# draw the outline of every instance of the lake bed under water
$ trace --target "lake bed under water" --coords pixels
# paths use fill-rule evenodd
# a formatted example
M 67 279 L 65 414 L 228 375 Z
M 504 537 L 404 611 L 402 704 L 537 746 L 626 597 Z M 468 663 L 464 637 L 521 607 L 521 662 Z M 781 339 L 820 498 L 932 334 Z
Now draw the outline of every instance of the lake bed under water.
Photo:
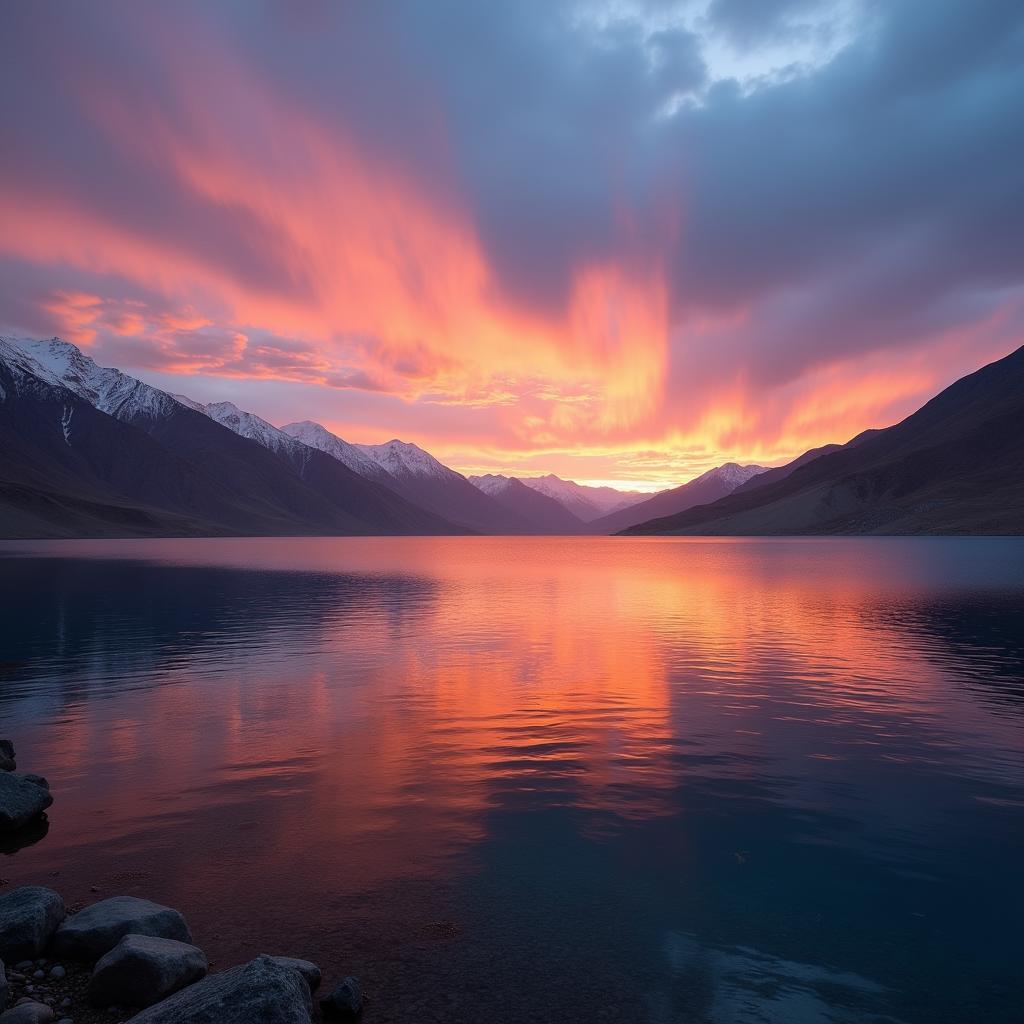
M 1024 843 L 1024 541 L 1011 539 L 333 538 L 0 543 L 0 734 L 15 739 L 20 769 L 48 776 L 55 798 L 45 836 L 0 858 L 7 885 L 51 884 L 70 904 L 128 892 L 179 907 L 217 968 L 269 951 L 316 960 L 331 980 L 355 973 L 369 994 L 366 1022 L 645 1021 L 726 1024 L 880 1021 L 932 1024 L 1020 1022 Z

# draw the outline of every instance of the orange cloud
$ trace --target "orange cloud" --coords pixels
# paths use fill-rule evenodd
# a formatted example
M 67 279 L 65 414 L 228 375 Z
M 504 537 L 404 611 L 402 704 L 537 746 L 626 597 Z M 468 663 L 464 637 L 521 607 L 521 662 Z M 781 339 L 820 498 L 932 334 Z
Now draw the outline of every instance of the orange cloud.
M 189 113 L 185 134 L 140 100 L 94 82 L 83 92 L 86 111 L 117 146 L 139 149 L 173 172 L 175 183 L 198 208 L 229 209 L 281 246 L 272 258 L 286 271 L 282 289 L 260 289 L 215 254 L 175 249 L 129 225 L 100 218 L 86 207 L 49 194 L 0 196 L 0 249 L 40 263 L 58 262 L 114 275 L 187 302 L 200 289 L 214 292 L 227 311 L 216 327 L 233 338 L 232 350 L 216 358 L 187 359 L 170 339 L 215 326 L 210 316 L 186 313 L 147 317 L 123 308 L 115 319 L 99 296 L 56 295 L 50 304 L 72 339 L 89 345 L 102 327 L 117 335 L 143 334 L 162 353 L 167 371 L 260 375 L 249 362 L 233 360 L 252 343 L 250 325 L 265 333 L 310 339 L 320 358 L 273 369 L 277 376 L 326 384 L 355 369 L 405 399 L 476 405 L 511 404 L 544 390 L 532 414 L 545 425 L 538 435 L 563 438 L 593 432 L 603 434 L 648 420 L 664 381 L 669 317 L 665 286 L 658 268 L 608 264 L 580 267 L 574 275 L 568 307 L 559 315 L 543 315 L 503 302 L 469 216 L 453 202 L 443 206 L 390 167 L 357 150 L 338 126 L 327 128 L 268 92 L 244 68 L 232 70 L 257 108 L 272 149 L 265 166 L 256 166 L 196 85 L 179 81 L 179 94 Z
M 462 469 L 555 472 L 581 479 L 615 479 L 641 487 L 676 484 L 724 460 L 780 462 L 804 450 L 899 418 L 955 375 L 975 367 L 979 350 L 1005 351 L 1002 341 L 981 344 L 968 331 L 935 347 L 823 365 L 770 390 L 743 378 L 742 366 L 673 396 L 672 360 L 698 359 L 729 331 L 758 331 L 750 304 L 712 316 L 697 310 L 682 337 L 667 277 L 668 254 L 682 230 L 672 209 L 665 210 L 663 238 L 646 236 L 642 244 L 626 204 L 614 212 L 619 251 L 573 267 L 563 308 L 539 310 L 514 301 L 504 292 L 452 171 L 450 182 L 426 184 L 355 141 L 351 133 L 271 89 L 257 71 L 213 47 L 192 57 L 186 72 L 170 58 L 162 69 L 174 101 L 170 108 L 120 87 L 97 70 L 81 75 L 77 95 L 83 116 L 108 145 L 165 184 L 151 204 L 180 212 L 185 222 L 153 224 L 43 181 L 0 188 L 0 252 L 30 263 L 71 268 L 118 282 L 120 294 L 135 289 L 148 299 L 58 288 L 41 303 L 69 340 L 132 355 L 125 364 L 172 373 L 287 381 L 328 389 L 355 389 L 395 397 L 414 409 L 407 433 Z M 355 439 L 374 440 L 400 432 L 393 420 L 369 427 L 329 412 L 319 418 Z M 449 164 L 444 119 L 438 115 L 433 138 L 440 167 Z

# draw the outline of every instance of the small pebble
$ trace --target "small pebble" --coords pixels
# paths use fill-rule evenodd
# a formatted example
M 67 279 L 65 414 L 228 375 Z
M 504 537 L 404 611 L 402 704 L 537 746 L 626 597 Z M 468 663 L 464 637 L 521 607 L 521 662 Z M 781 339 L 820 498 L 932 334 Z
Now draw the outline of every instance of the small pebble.
M 16 966 L 16 970 L 24 972 L 31 970 L 34 966 L 34 962 L 30 960 L 19 962 Z
M 40 980 L 46 977 L 45 971 L 41 969 L 37 969 L 32 975 L 34 979 Z
M 50 977 L 57 980 L 64 978 L 66 975 L 66 969 L 62 966 L 58 964 L 52 968 L 49 973 Z

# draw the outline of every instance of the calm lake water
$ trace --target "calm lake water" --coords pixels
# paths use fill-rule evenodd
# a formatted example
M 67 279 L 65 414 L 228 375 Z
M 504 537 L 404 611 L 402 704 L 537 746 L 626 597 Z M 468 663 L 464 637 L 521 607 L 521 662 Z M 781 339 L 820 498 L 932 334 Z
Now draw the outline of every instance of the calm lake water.
M 50 883 L 72 903 L 128 891 L 179 906 L 218 967 L 269 951 L 313 958 L 335 978 L 356 973 L 368 992 L 367 1024 L 378 1022 L 897 1022 L 1002 1024 L 1024 1018 L 1024 541 L 992 539 L 663 540 L 455 538 L 14 543 L 0 544 L 0 733 L 16 740 L 20 768 L 48 775 L 56 798 L 44 837 L 0 859 L 7 884 Z

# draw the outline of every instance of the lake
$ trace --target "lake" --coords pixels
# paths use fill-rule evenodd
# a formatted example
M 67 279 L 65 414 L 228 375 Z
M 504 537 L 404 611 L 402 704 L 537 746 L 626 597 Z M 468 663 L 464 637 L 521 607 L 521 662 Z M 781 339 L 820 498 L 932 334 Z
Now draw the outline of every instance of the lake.
M 707 1022 L 717 1024 L 890 1021 L 927 1024 L 1021 1021 L 1024 899 L 1024 541 L 1007 539 L 677 539 L 455 538 L 7 542 L 0 544 L 0 734 L 15 739 L 21 769 L 47 775 L 55 796 L 46 835 L 0 859 L 6 885 L 48 883 L 74 904 L 126 892 L 178 906 L 218 968 L 266 951 L 313 958 L 329 976 L 359 975 L 368 995 L 367 1022 Z

